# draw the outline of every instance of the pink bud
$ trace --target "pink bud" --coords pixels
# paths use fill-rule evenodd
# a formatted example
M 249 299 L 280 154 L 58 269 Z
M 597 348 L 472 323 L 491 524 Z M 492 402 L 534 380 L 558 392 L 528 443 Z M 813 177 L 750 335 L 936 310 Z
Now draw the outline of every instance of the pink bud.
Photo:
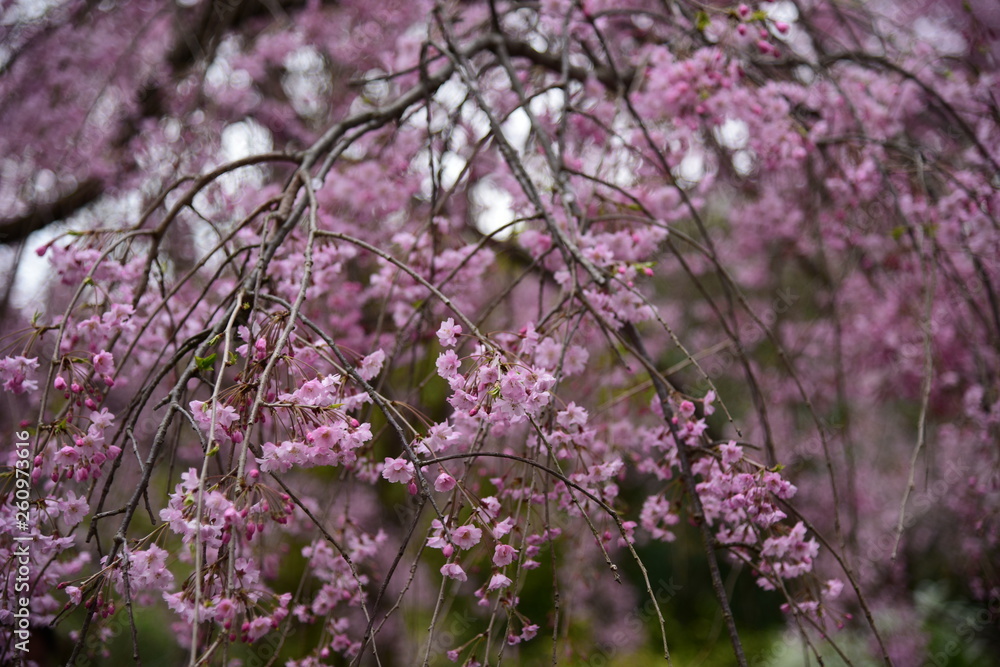
M 61 376 L 57 376 L 54 381 L 53 385 L 56 390 L 63 390 L 67 387 L 67 383 Z
M 412 481 L 408 483 L 408 491 L 410 495 L 417 495 L 417 488 L 416 484 Z
M 784 22 L 778 21 L 774 24 L 778 32 L 784 34 L 789 31 L 789 25 Z
M 78 383 L 74 382 L 71 386 L 71 391 L 74 393 L 80 393 L 82 390 L 82 388 Z
M 745 4 L 740 4 L 737 11 L 742 18 L 746 18 L 750 13 L 750 8 Z
M 454 547 L 450 544 L 446 544 L 442 549 L 442 553 L 446 558 L 450 558 L 454 552 Z

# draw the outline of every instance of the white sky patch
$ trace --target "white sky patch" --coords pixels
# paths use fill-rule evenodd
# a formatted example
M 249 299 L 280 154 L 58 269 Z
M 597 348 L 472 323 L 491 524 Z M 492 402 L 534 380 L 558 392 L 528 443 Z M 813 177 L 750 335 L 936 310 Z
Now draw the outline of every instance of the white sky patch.
M 224 162 L 230 162 L 254 155 L 271 151 L 273 146 L 271 132 L 251 118 L 227 126 L 221 133 L 221 142 Z M 232 195 L 246 187 L 258 187 L 263 184 L 263 173 L 259 167 L 246 167 L 226 174 L 218 179 L 226 195 Z
M 225 126 L 221 134 L 222 164 L 229 163 L 249 156 L 271 151 L 273 144 L 271 132 L 251 118 Z M 217 182 L 226 198 L 236 198 L 240 192 L 249 188 L 259 188 L 265 183 L 264 170 L 256 166 L 249 166 L 225 173 L 218 178 Z M 200 254 L 207 254 L 219 242 L 219 233 L 206 223 L 201 223 L 192 219 L 192 239 Z M 220 220 L 211 197 L 202 192 L 195 196 L 193 206 L 202 215 L 218 224 L 224 220 Z M 210 267 L 223 260 L 220 255 L 207 261 Z
M 564 98 L 565 98 L 563 89 L 551 89 L 541 94 L 534 96 L 529 102 L 529 108 L 536 118 L 540 115 L 551 112 L 556 112 L 561 113 L 565 106 Z
M 776 2 L 763 2 L 760 6 L 762 10 L 766 12 L 769 18 L 775 21 L 782 21 L 788 23 L 792 23 L 798 19 L 798 11 L 794 3 L 787 0 L 783 0 Z
M 959 32 L 950 28 L 941 21 L 936 21 L 924 16 L 916 19 L 913 25 L 914 31 L 919 41 L 934 44 L 936 49 L 943 54 L 960 55 L 966 51 L 966 42 Z
M 282 79 L 282 87 L 299 116 L 308 117 L 317 115 L 325 108 L 325 101 L 330 93 L 329 79 L 323 58 L 316 49 L 310 46 L 304 46 L 289 54 L 283 62 L 286 72 Z M 358 100 L 364 99 L 360 95 Z
M 741 149 L 745 147 L 749 139 L 749 130 L 747 124 L 743 121 L 738 119 L 728 118 L 723 124 L 713 130 L 717 141 L 724 147 L 735 150 Z
M 39 20 L 51 9 L 61 4 L 62 0 L 26 0 L 13 3 L 6 8 L 0 16 L 0 25 L 15 25 Z
M 698 183 L 705 174 L 705 161 L 704 154 L 699 150 L 692 150 L 685 155 L 677 167 L 673 171 L 675 176 L 682 187 L 689 187 Z
M 378 69 L 374 69 L 365 73 L 364 78 L 370 81 L 363 86 L 362 94 L 376 106 L 386 100 L 391 90 L 389 83 L 384 77 L 386 73 Z
M 816 76 L 814 70 L 810 67 L 806 65 L 799 65 L 794 68 L 794 74 L 799 81 L 805 84 L 810 84 L 815 80 Z
M 501 126 L 504 135 L 508 141 L 519 153 L 523 153 L 527 147 L 527 142 L 531 129 L 531 124 L 527 114 L 523 109 L 519 108 L 510 114 L 508 118 Z
M 66 228 L 65 223 L 55 223 L 31 234 L 26 240 L 19 264 L 13 280 L 14 284 L 11 295 L 11 305 L 30 317 L 40 305 L 47 303 L 46 294 L 49 276 L 54 273 L 47 257 L 39 257 L 35 250 L 64 232 Z M 4 248 L 4 264 L 13 260 L 14 256 L 13 248 Z
M 475 218 L 476 225 L 480 232 L 486 235 L 494 234 L 494 238 L 500 241 L 508 240 L 514 234 L 524 229 L 524 223 L 519 223 L 502 228 L 515 219 L 515 214 L 512 208 L 513 202 L 512 196 L 506 191 L 497 187 L 487 179 L 476 185 L 472 193 L 473 199 L 479 208 Z
M 444 190 L 449 190 L 456 184 L 466 168 L 467 162 L 462 156 L 449 150 L 440 156 L 435 155 L 435 171 L 439 172 L 440 183 L 439 187 Z M 431 194 L 432 182 L 431 175 L 427 171 L 429 166 L 427 149 L 419 151 L 414 160 L 414 164 L 420 167 L 425 174 L 421 189 L 423 195 L 429 199 Z
M 742 176 L 748 176 L 753 170 L 754 164 L 754 160 L 752 151 L 746 150 L 738 150 L 732 157 L 733 166 L 737 173 Z

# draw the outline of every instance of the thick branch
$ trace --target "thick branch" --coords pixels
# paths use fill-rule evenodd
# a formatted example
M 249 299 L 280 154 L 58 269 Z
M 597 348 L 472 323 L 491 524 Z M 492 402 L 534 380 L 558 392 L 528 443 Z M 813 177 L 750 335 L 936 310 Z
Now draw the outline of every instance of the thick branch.
M 104 191 L 104 184 L 98 178 L 87 178 L 75 189 L 52 202 L 38 207 L 23 216 L 0 220 L 0 243 L 9 244 L 23 241 L 34 232 L 52 223 L 66 218 L 96 200 Z

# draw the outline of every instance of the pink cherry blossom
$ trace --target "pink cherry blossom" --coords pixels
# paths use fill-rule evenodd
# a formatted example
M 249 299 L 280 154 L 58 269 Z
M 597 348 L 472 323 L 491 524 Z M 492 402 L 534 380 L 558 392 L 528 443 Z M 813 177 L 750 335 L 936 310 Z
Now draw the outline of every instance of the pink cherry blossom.
M 497 590 L 508 586 L 513 582 L 510 578 L 500 573 L 495 573 L 492 577 L 486 589 L 490 591 Z
M 457 342 L 457 336 L 461 335 L 463 331 L 461 325 L 456 325 L 453 318 L 449 318 L 443 321 L 436 334 L 443 347 L 453 347 Z
M 512 547 L 512 546 L 504 544 L 498 544 L 495 548 L 493 559 L 493 563 L 498 567 L 502 567 L 508 565 L 513 562 L 517 554 L 517 550 Z
M 454 488 L 456 484 L 456 480 L 450 475 L 446 473 L 442 473 L 435 479 L 434 486 L 435 490 L 439 492 L 447 492 Z
M 13 627 L 28 572 L 32 624 L 58 626 L 83 659 L 100 660 L 127 606 L 141 655 L 159 625 L 193 664 L 276 655 L 290 667 L 372 662 L 399 654 L 477 663 L 507 641 L 515 664 L 546 652 L 523 644 L 548 635 L 566 657 L 609 645 L 646 648 L 660 642 L 652 602 L 663 603 L 674 585 L 634 577 L 666 541 L 707 578 L 683 581 L 696 626 L 717 617 L 734 665 L 754 662 L 745 628 L 778 637 L 785 622 L 817 657 L 847 646 L 860 663 L 919 664 L 947 643 L 949 628 L 927 622 L 944 608 L 988 608 L 1000 585 L 986 554 L 1000 552 L 995 461 L 1000 422 L 1000 189 L 1000 18 L 987 0 L 765 3 L 631 2 L 295 2 L 230 8 L 206 1 L 95 3 L 68 1 L 5 4 L 0 72 L 0 273 L 0 361 L 8 495 L 0 505 L 0 562 L 14 564 L 0 588 L 0 624 Z M 736 563 L 758 583 L 733 606 L 726 574 Z M 450 586 L 445 605 L 426 580 L 428 566 L 471 586 Z M 927 605 L 925 560 L 952 586 Z M 680 655 L 705 653 L 700 636 L 682 633 L 669 641 Z M 974 663 L 976 643 L 958 642 L 954 661 Z M 409 625 L 436 618 L 422 640 Z
M 413 464 L 403 458 L 392 458 L 386 457 L 382 470 L 382 477 L 391 482 L 400 483 L 408 483 L 412 478 L 414 474 L 414 468 Z
M 450 534 L 455 545 L 463 549 L 469 549 L 478 544 L 482 536 L 482 529 L 469 525 L 463 525 L 453 530 Z
M 112 375 L 114 372 L 114 360 L 113 355 L 109 352 L 102 350 L 101 352 L 93 356 L 93 365 L 95 372 L 101 375 Z

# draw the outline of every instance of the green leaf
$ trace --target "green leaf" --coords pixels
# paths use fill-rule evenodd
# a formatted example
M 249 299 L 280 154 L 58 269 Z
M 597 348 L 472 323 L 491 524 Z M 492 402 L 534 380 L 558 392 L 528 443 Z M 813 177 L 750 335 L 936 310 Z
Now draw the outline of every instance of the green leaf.
M 696 28 L 700 31 L 704 31 L 710 24 L 710 18 L 706 11 L 698 11 L 695 16 L 695 20 Z
M 196 365 L 198 370 L 207 372 L 214 368 L 214 363 L 217 357 L 217 353 L 212 353 L 211 355 L 204 357 L 195 356 Z
M 906 227 L 902 225 L 898 225 L 892 229 L 891 234 L 893 239 L 898 241 L 906 232 Z

